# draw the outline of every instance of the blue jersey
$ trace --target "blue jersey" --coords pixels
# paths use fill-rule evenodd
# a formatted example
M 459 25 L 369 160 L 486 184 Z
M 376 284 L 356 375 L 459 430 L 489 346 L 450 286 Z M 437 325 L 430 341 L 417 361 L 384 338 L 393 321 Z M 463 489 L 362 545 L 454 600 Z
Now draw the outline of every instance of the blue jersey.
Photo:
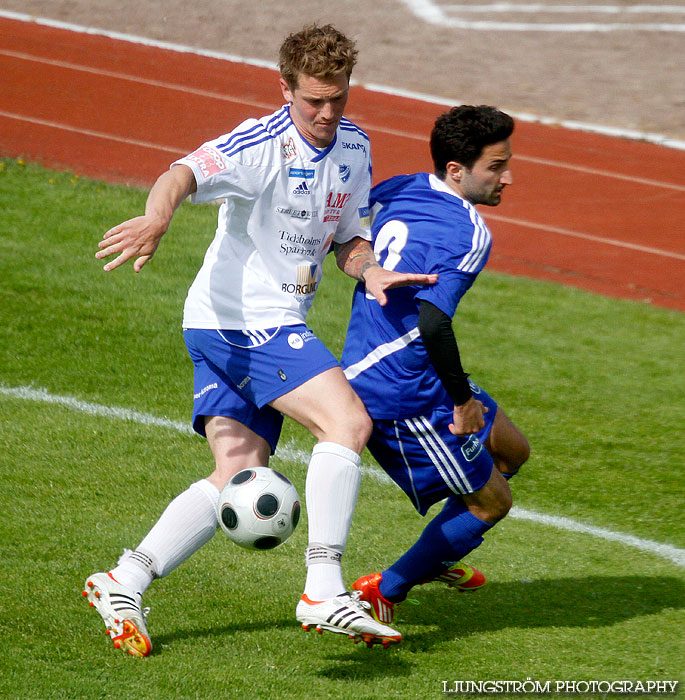
M 388 290 L 388 305 L 382 306 L 366 292 L 363 284 L 356 285 L 350 321 L 342 357 L 342 365 L 348 379 L 374 419 L 397 419 L 420 415 L 442 403 L 452 404 L 428 357 L 417 327 L 420 299 L 427 300 L 452 318 L 460 300 L 487 262 L 491 245 L 491 234 L 473 205 L 458 196 L 443 182 L 433 175 L 420 173 L 395 177 L 378 184 L 371 192 L 373 246 L 377 260 L 385 268 L 400 272 L 437 273 L 439 277 L 435 285 L 406 287 Z

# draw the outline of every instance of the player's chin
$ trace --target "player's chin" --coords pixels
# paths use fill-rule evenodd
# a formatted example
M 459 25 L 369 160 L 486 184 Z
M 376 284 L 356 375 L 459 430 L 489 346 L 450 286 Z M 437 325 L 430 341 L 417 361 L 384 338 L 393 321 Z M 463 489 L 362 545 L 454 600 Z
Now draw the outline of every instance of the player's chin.
M 320 132 L 330 136 L 334 135 L 339 125 L 340 119 L 332 122 L 320 122 L 317 126 Z

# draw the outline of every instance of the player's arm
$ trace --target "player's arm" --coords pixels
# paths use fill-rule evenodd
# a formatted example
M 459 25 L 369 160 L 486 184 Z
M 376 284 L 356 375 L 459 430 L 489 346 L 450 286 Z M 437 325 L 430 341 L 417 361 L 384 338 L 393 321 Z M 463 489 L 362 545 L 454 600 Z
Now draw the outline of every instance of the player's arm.
M 438 376 L 454 403 L 453 423 L 449 426 L 452 434 L 463 435 L 475 433 L 484 427 L 483 413 L 488 409 L 479 401 L 474 399 L 467 379 L 468 375 L 464 372 L 456 339 L 453 331 L 450 317 L 433 304 L 425 300 L 420 300 L 419 307 L 418 328 L 429 358 L 435 369 Z
M 161 175 L 151 189 L 148 196 L 144 215 L 126 221 L 112 228 L 105 233 L 95 257 L 101 259 L 114 255 L 118 256 L 103 267 L 105 271 L 113 270 L 132 258 L 136 258 L 133 265 L 135 272 L 139 272 L 142 267 L 154 254 L 162 237 L 167 230 L 175 211 L 186 198 L 195 191 L 197 186 L 194 174 L 190 168 L 181 164 L 173 167 Z
M 356 237 L 342 244 L 334 244 L 334 250 L 338 267 L 351 277 L 364 283 L 368 292 L 383 306 L 388 302 L 385 292 L 389 289 L 402 286 L 433 284 L 437 281 L 437 274 L 402 273 L 384 269 L 377 262 L 370 242 L 360 237 Z

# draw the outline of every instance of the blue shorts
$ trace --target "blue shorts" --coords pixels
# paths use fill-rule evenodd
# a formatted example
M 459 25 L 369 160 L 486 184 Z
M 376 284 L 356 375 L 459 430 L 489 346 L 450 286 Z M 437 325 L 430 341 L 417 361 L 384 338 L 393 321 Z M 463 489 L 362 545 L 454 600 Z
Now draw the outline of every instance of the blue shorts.
M 279 438 L 283 420 L 282 414 L 271 407 L 268 403 L 296 388 L 315 376 L 340 364 L 310 329 L 303 325 L 252 331 L 184 329 L 184 339 L 194 365 L 194 390 L 193 429 L 205 437 L 204 416 L 223 416 L 232 418 L 244 424 L 267 441 L 273 453 Z
M 497 410 L 497 403 L 483 390 L 471 382 L 474 397 L 488 407 L 488 412 L 484 414 L 486 426 L 473 436 L 455 436 L 447 428 L 453 421 L 453 405 L 441 405 L 421 416 L 396 420 L 388 419 L 374 420 L 373 431 L 367 447 L 379 464 L 409 497 L 417 510 L 424 516 L 433 504 L 449 496 L 472 493 L 483 487 L 490 477 L 494 463 L 484 444 L 490 432 Z

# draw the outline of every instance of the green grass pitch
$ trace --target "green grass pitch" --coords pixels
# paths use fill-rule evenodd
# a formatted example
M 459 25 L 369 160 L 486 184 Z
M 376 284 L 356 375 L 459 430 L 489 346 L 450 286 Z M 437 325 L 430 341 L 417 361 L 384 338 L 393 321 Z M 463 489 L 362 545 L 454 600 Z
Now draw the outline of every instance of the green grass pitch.
M 485 272 L 461 305 L 455 323 L 465 367 L 489 390 L 530 438 L 534 455 L 511 485 L 517 507 L 640 539 L 632 544 L 510 515 L 469 559 L 489 576 L 488 586 L 474 594 L 458 594 L 436 584 L 415 589 L 395 620 L 406 640 L 394 650 L 367 649 L 340 636 L 302 632 L 293 613 L 303 585 L 307 513 L 289 543 L 269 553 L 242 551 L 220 533 L 187 564 L 151 587 L 145 597 L 154 649 L 149 659 L 135 659 L 114 651 L 99 617 L 79 596 L 86 575 L 110 567 L 125 548 L 136 546 L 171 498 L 210 471 L 210 454 L 202 439 L 183 430 L 191 411 L 192 367 L 181 338 L 182 302 L 215 228 L 216 207 L 183 205 L 153 261 L 137 276 L 129 266 L 106 274 L 93 254 L 106 229 L 142 211 L 146 193 L 50 171 L 16 160 L 0 160 L 0 417 L 0 641 L 0 697 L 27 700 L 98 698 L 317 699 L 438 698 L 457 681 L 682 681 L 684 601 L 682 498 L 685 327 L 683 314 L 549 284 Z M 362 487 L 343 565 L 347 581 L 387 566 L 416 538 L 424 523 L 398 489 L 384 481 L 367 452 Z M 327 273 L 308 322 L 338 356 L 346 327 L 352 284 L 327 261 Z M 314 440 L 298 426 L 286 420 L 281 451 L 272 462 L 304 492 L 305 460 Z M 640 546 L 643 540 L 680 549 L 681 562 Z M 126 408 L 127 414 L 87 412 L 95 406 Z M 169 426 L 139 422 L 140 415 L 169 419 Z

